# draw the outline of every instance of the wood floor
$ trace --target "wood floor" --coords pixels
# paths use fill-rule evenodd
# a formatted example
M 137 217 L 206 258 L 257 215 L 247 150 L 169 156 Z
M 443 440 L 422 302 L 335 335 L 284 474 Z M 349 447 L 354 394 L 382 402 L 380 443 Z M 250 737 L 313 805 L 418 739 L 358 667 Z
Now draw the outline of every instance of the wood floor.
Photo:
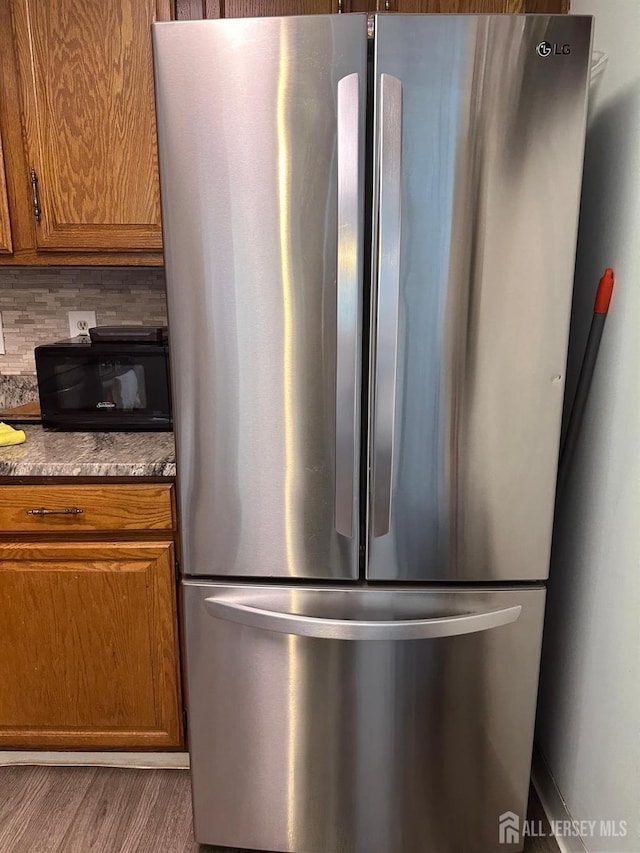
M 188 851 L 232 853 L 229 849 L 200 846 L 193 841 L 188 770 L 135 770 L 119 768 L 37 767 L 0 767 L 0 852 L 5 853 L 180 853 Z M 524 853 L 557 853 L 558 848 L 552 838 L 528 839 Z M 546 820 L 534 791 L 529 802 L 529 817 L 534 820 Z

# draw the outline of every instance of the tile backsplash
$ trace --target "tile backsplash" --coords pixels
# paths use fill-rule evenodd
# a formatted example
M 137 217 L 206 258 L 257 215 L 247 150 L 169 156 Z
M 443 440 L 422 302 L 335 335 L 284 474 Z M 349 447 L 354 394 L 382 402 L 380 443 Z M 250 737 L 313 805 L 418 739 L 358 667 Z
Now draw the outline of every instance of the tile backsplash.
M 65 267 L 35 268 L 1 267 L 0 272 L 0 310 L 4 332 L 5 354 L 0 354 L 0 375 L 22 374 L 27 375 L 36 373 L 33 350 L 37 344 L 49 343 L 69 337 L 68 310 L 95 310 L 98 325 L 138 324 L 145 325 L 162 325 L 166 323 L 166 306 L 164 272 L 161 268 L 77 268 Z

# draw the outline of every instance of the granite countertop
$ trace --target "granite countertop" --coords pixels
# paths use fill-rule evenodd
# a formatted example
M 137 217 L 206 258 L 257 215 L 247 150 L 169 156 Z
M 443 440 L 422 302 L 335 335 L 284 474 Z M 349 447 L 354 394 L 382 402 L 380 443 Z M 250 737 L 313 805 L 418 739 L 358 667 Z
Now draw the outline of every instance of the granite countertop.
M 0 476 L 39 477 L 59 476 L 64 477 L 82 476 L 87 477 L 105 476 L 122 477 L 174 477 L 176 472 L 174 440 L 172 432 L 57 432 L 34 425 L 19 426 L 26 432 L 26 443 L 10 447 L 0 447 Z

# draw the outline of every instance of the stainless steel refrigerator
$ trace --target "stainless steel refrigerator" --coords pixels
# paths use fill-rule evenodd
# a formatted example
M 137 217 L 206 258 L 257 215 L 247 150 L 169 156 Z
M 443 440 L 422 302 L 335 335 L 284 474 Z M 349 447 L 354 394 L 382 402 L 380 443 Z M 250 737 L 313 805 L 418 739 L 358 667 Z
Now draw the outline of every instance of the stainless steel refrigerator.
M 196 839 L 214 845 L 306 853 L 486 853 L 522 849 L 514 827 L 526 808 L 552 519 L 581 176 L 592 19 L 578 16 L 353 15 L 156 24 L 154 38 L 162 201 L 177 446 L 187 707 Z

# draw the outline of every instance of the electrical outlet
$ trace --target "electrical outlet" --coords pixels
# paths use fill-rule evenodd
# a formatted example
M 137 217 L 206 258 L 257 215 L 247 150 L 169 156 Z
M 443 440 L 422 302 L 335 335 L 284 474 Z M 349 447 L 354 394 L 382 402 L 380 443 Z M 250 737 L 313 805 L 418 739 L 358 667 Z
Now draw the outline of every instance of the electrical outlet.
M 88 336 L 90 328 L 96 327 L 96 316 L 95 311 L 68 311 L 69 328 L 71 337 L 82 336 Z

